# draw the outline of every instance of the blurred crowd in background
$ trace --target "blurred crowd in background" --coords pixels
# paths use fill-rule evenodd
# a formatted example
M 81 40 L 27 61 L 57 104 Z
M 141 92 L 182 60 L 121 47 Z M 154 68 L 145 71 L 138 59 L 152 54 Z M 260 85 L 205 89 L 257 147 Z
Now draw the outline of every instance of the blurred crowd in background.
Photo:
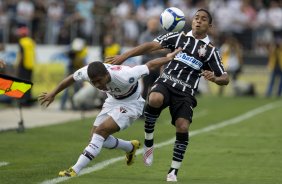
M 69 48 L 62 54 L 68 58 L 65 74 L 69 75 L 79 68 L 87 64 L 86 59 L 89 53 L 88 46 L 100 47 L 100 59 L 119 54 L 123 48 L 132 47 L 153 39 L 165 31 L 160 28 L 159 17 L 163 10 L 168 7 L 177 7 L 183 11 L 187 22 L 184 31 L 189 31 L 191 27 L 191 21 L 196 11 L 201 8 L 209 10 L 213 17 L 213 26 L 209 34 L 213 44 L 220 49 L 223 64 L 230 76 L 233 94 L 239 96 L 248 95 L 255 96 L 255 84 L 239 81 L 237 77 L 241 74 L 243 65 L 247 62 L 252 65 L 268 65 L 270 70 L 269 81 L 265 91 L 265 96 L 281 96 L 282 90 L 282 0 L 112 0 L 108 1 L 101 0 L 0 0 L 0 56 L 4 54 L 6 44 L 18 44 L 20 49 L 23 60 L 17 63 L 24 63 L 25 53 L 30 53 L 31 48 L 26 44 L 21 44 L 22 37 L 29 37 L 38 45 L 54 46 L 65 45 Z M 64 110 L 68 99 L 75 99 L 80 102 L 87 103 L 84 98 L 86 94 L 97 94 L 92 97 L 104 100 L 104 96 L 97 92 L 93 92 L 92 86 L 84 87 L 80 84 L 70 92 L 66 90 L 62 96 L 60 109 Z M 161 71 L 156 71 L 143 80 L 144 91 L 142 96 L 146 99 L 148 90 Z M 149 60 L 163 55 L 165 53 L 156 53 L 143 56 L 140 63 L 144 63 Z M 202 79 L 199 86 L 200 92 L 208 91 L 206 82 Z M 223 95 L 225 89 L 220 87 L 218 94 Z M 72 101 L 72 110 L 78 106 Z M 100 107 L 101 100 L 93 105 Z M 27 70 L 32 73 L 35 61 L 33 67 Z M 72 98 L 74 94 L 82 95 Z M 27 80 L 32 80 L 31 75 Z M 87 104 L 86 108 L 92 106 Z M 22 30 L 26 30 L 24 35 Z
M 211 35 L 214 43 L 217 45 L 221 44 L 226 34 L 232 34 L 239 40 L 245 49 L 251 50 L 259 54 L 266 54 L 268 44 L 274 41 L 276 37 L 282 35 L 282 0 L 179 0 L 112 0 L 110 1 L 100 0 L 5 0 L 0 0 L 0 41 L 7 43 L 16 43 L 16 29 L 21 26 L 28 26 L 31 31 L 31 35 L 38 44 L 69 44 L 76 37 L 80 37 L 85 38 L 90 45 L 97 45 L 101 44 L 104 36 L 108 34 L 112 35 L 116 38 L 118 43 L 124 46 L 134 46 L 137 44 L 139 35 L 146 29 L 146 21 L 153 16 L 159 17 L 160 13 L 167 7 L 175 6 L 184 11 L 187 19 L 187 25 L 186 29 L 190 29 L 191 20 L 195 12 L 198 8 L 206 8 L 212 13 L 214 20 Z

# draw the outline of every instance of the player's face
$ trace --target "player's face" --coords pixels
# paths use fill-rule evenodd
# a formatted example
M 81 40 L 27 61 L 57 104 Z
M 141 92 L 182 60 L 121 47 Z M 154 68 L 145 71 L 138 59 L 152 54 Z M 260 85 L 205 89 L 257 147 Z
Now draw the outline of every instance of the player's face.
M 106 83 L 107 84 L 109 82 L 110 78 L 109 80 L 109 76 L 108 74 L 104 76 L 99 76 L 92 79 L 91 78 L 91 83 L 97 88 L 100 90 L 107 91 Z
M 202 11 L 198 11 L 195 15 L 192 22 L 192 27 L 193 33 L 195 36 L 199 36 L 201 39 L 201 37 L 205 37 L 208 31 L 208 30 L 211 26 L 211 24 L 209 24 L 209 18 L 206 12 Z

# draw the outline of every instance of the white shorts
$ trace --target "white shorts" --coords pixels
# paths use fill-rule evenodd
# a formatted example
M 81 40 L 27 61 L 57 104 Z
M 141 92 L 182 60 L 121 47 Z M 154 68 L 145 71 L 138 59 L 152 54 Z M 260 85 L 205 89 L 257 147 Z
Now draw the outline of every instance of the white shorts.
M 126 129 L 128 127 L 138 118 L 142 115 L 143 110 L 145 102 L 145 100 L 141 97 L 138 98 L 140 99 L 128 100 L 118 100 L 111 98 L 106 99 L 101 111 L 96 118 L 93 125 L 98 126 L 103 123 L 104 120 L 109 117 L 109 116 L 113 118 L 113 119 L 120 128 L 120 130 Z

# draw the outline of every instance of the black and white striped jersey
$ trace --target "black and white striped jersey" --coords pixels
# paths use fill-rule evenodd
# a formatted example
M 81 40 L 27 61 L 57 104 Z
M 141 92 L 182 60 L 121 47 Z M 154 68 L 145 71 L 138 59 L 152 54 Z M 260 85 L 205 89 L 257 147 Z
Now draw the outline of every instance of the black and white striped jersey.
M 194 95 L 196 90 L 197 90 L 201 75 L 200 76 L 201 70 L 206 69 L 210 70 L 214 72 L 216 76 L 221 76 L 225 72 L 222 64 L 221 59 L 219 52 L 210 42 L 208 36 L 203 39 L 199 40 L 194 38 L 191 31 L 186 34 L 183 32 L 180 33 L 176 32 L 169 33 L 159 36 L 153 40 L 159 42 L 163 48 L 171 49 L 169 50 L 173 51 L 180 46 L 183 50 L 176 55 L 174 59 L 167 65 L 163 72 L 157 80 L 164 82 L 173 87 L 186 93 L 191 93 L 189 94 Z

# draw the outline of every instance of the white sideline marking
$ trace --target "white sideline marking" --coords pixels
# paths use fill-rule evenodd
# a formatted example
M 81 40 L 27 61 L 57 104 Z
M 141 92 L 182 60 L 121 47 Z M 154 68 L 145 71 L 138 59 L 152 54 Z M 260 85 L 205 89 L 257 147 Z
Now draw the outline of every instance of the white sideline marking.
M 213 125 L 211 125 L 201 129 L 192 131 L 189 133 L 190 137 L 193 136 L 203 133 L 204 133 L 219 129 L 229 125 L 236 124 L 242 122 L 242 121 L 269 110 L 282 106 L 281 102 L 272 102 L 274 103 L 267 104 L 263 106 L 256 108 L 236 117 L 223 121 Z M 122 157 L 118 157 L 103 161 L 94 165 L 95 166 L 88 167 L 84 169 L 80 172 L 78 176 L 87 174 L 95 171 L 100 170 L 110 165 L 119 161 L 124 160 L 124 156 L 120 156 Z M 52 179 L 41 182 L 41 184 L 53 184 L 57 183 L 71 179 L 71 177 L 58 177 Z M 171 144 L 175 141 L 175 137 L 167 141 L 157 144 L 154 145 L 154 148 L 160 148 L 167 145 Z M 141 149 L 137 150 L 136 155 L 142 154 L 143 151 L 144 150 Z
M 5 166 L 9 164 L 8 162 L 0 162 L 0 167 Z

